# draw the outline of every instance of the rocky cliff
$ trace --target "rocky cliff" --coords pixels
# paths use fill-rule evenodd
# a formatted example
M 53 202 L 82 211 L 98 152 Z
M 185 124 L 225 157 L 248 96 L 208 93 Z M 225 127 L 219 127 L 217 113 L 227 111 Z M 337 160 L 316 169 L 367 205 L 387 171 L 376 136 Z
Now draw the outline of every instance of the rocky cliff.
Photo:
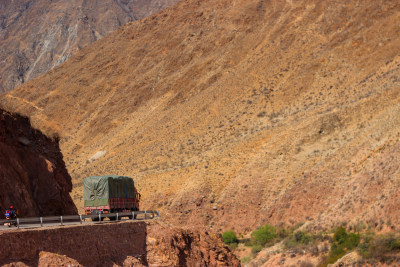
M 177 0 L 99 0 L 93 1 L 73 0 L 69 1 L 29 0 L 18 0 L 14 1 L 0 1 L 0 92 L 10 90 L 27 81 L 45 73 L 66 60 L 75 52 L 87 45 L 105 36 L 127 22 L 136 20 L 152 14 L 177 2 Z
M 156 223 L 134 222 L 126 222 L 100 225 L 80 226 L 47 229 L 27 230 L 0 232 L 2 243 L 9 244 L 0 251 L 0 265 L 13 266 L 18 263 L 18 266 L 65 266 L 69 264 L 75 266 L 240 266 L 240 263 L 219 238 L 203 230 L 195 229 L 172 228 Z
M 73 199 L 82 208 L 82 180 L 85 176 L 109 173 L 131 175 L 142 193 L 142 207 L 160 209 L 166 219 L 181 224 L 201 224 L 216 228 L 234 228 L 241 231 L 248 231 L 267 222 L 293 225 L 303 220 L 324 227 L 345 222 L 352 224 L 363 221 L 374 227 L 395 227 L 400 225 L 399 179 L 400 105 L 400 5 L 399 1 L 323 0 L 318 1 L 250 0 L 186 0 L 171 8 L 136 22 L 129 23 L 112 34 L 79 52 L 63 65 L 3 96 L 0 102 L 3 106 L 30 116 L 34 125 L 46 132 L 58 132 L 61 137 L 61 147 L 74 183 Z
M 28 118 L 13 114 L 0 110 L 0 209 L 3 214 L 5 209 L 12 205 L 19 209 L 20 217 L 35 216 L 76 214 L 77 210 L 69 194 L 72 189 L 71 178 L 66 169 L 59 147 L 57 139 L 53 140 L 48 138 L 39 131 L 32 128 Z

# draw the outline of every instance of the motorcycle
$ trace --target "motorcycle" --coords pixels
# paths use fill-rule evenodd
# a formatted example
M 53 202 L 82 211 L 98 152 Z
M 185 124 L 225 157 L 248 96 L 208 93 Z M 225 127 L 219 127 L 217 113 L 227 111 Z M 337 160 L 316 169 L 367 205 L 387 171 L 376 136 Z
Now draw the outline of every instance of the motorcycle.
M 9 210 L 7 210 L 5 214 L 6 221 L 7 220 L 9 220 L 9 222 L 6 222 L 4 225 L 9 227 L 14 226 L 16 226 L 17 228 L 16 215 L 13 216 Z

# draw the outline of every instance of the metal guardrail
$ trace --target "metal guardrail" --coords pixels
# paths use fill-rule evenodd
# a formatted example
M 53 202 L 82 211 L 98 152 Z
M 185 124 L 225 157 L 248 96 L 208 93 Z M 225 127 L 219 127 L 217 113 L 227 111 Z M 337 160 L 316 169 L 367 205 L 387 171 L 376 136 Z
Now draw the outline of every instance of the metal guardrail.
M 74 224 L 74 222 L 82 224 L 88 221 L 99 223 L 103 223 L 105 218 L 109 218 L 109 221 L 105 222 L 117 221 L 127 217 L 130 220 L 141 220 L 152 219 L 159 216 L 159 211 L 150 210 L 148 211 L 136 211 L 132 212 L 112 213 L 93 215 L 79 215 L 57 216 L 40 217 L 24 218 L 19 218 L 12 220 L 0 220 L 0 225 L 3 225 L 7 223 L 15 223 L 18 229 L 25 224 L 36 224 L 42 228 L 45 224 L 54 223 L 62 225 L 69 224 Z

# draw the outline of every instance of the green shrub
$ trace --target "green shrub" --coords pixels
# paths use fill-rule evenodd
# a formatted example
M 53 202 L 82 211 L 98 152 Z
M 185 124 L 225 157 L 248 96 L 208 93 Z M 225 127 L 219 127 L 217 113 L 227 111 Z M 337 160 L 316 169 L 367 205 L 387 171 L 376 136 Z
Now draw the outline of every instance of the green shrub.
M 360 234 L 352 233 L 351 232 L 348 236 L 347 243 L 345 243 L 345 247 L 349 249 L 352 249 L 358 246 L 360 242 Z
M 294 235 L 297 242 L 303 244 L 307 245 L 308 244 L 310 243 L 312 239 L 310 234 L 307 233 L 303 231 L 297 231 Z
M 284 244 L 286 248 L 303 247 L 315 242 L 315 240 L 321 240 L 321 242 L 324 238 L 322 234 L 318 234 L 314 235 L 306 232 L 304 231 L 295 231 L 297 232 L 291 234 L 284 242 Z
M 259 245 L 263 246 L 277 237 L 276 229 L 275 227 L 268 224 L 267 224 L 264 226 L 259 228 L 251 233 L 251 241 L 253 245 Z
M 341 227 L 338 227 L 334 233 L 334 237 L 333 238 L 334 242 L 339 243 L 337 244 L 342 244 L 347 240 L 347 236 L 348 236 L 346 231 L 345 228 Z
M 222 234 L 222 238 L 224 243 L 229 245 L 234 243 L 238 243 L 238 239 L 235 232 L 232 230 L 228 231 L 227 231 Z
M 333 241 L 339 246 L 337 247 L 341 247 L 344 249 L 351 250 L 358 246 L 360 242 L 360 234 L 352 233 L 348 234 L 344 228 L 342 227 L 338 227 L 340 228 L 337 228 L 334 234 Z
M 350 251 L 355 249 L 360 243 L 360 234 L 351 233 L 347 233 L 345 228 L 341 227 L 340 227 L 335 230 L 333 240 L 329 254 L 329 258 L 327 260 L 326 264 L 333 263 Z

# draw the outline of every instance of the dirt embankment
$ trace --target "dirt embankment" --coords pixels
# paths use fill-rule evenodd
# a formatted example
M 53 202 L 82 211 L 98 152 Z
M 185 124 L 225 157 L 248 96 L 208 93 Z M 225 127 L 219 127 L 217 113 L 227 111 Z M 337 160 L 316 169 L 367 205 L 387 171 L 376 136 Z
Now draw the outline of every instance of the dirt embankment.
M 60 266 L 69 264 L 77 266 L 201 266 L 240 266 L 239 261 L 222 242 L 216 236 L 198 229 L 184 229 L 168 227 L 156 223 L 134 222 L 119 223 L 85 226 L 75 226 L 59 228 L 13 231 L 0 233 L 2 242 L 9 245 L 0 251 L 0 265 L 12 266 L 17 263 L 21 266 Z
M 39 131 L 32 128 L 28 118 L 6 112 L 0 109 L 0 206 L 1 213 L 10 205 L 16 206 L 20 212 L 20 216 L 59 215 L 76 214 L 77 210 L 69 194 L 72 189 L 71 178 L 66 169 L 57 139 L 53 140 L 45 136 Z

